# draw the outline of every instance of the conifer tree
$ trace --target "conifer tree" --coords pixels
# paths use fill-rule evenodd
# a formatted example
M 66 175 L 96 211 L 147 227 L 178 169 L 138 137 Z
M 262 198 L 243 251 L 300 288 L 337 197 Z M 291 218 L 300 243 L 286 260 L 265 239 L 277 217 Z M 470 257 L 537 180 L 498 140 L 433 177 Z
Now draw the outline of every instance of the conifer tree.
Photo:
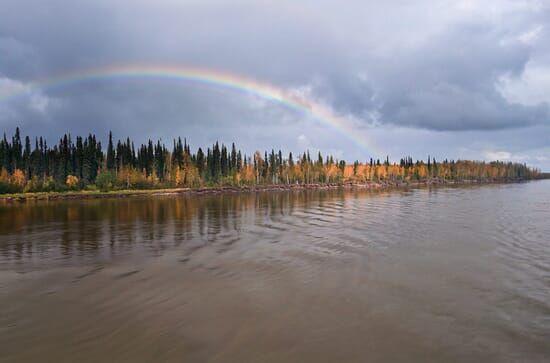
M 115 156 L 115 151 L 113 146 L 112 133 L 113 132 L 109 131 L 108 145 L 107 149 L 106 162 L 106 168 L 109 170 L 114 170 L 115 168 L 115 161 L 116 163 Z

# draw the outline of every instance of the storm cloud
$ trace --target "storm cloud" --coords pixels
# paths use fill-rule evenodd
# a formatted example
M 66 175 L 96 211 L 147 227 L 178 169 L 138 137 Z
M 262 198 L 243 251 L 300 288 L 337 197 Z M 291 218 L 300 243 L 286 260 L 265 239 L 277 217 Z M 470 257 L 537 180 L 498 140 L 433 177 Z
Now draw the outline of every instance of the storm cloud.
M 34 80 L 69 71 L 121 64 L 154 64 L 193 65 L 242 75 L 289 90 L 306 90 L 309 96 L 350 120 L 372 140 L 373 148 L 397 158 L 406 153 L 425 158 L 428 154 L 455 157 L 520 159 L 547 169 L 550 127 L 550 84 L 541 80 L 550 79 L 550 7 L 542 1 L 515 0 L 465 1 L 350 1 L 343 3 L 324 1 L 172 1 L 93 2 L 10 0 L 0 2 L 0 124 L 2 131 L 11 132 L 19 124 L 28 133 L 53 137 L 62 132 L 105 134 L 110 129 L 120 137 L 131 136 L 137 139 L 183 135 L 201 144 L 217 140 L 237 141 L 246 149 L 279 147 L 294 151 L 305 146 L 336 153 L 350 160 L 370 156 L 351 147 L 346 138 L 285 107 L 226 90 L 155 80 L 95 80 L 39 90 L 28 87 Z M 18 97 L 1 97 L 16 92 Z

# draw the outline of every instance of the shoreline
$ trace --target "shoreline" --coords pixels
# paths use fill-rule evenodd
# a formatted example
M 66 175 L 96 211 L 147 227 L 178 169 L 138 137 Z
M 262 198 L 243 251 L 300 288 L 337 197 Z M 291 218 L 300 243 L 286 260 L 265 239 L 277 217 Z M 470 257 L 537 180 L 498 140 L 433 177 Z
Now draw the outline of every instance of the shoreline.
M 231 186 L 188 188 L 141 189 L 129 189 L 109 191 L 90 191 L 48 192 L 22 193 L 0 195 L 0 202 L 7 203 L 46 200 L 106 199 L 107 198 L 125 198 L 143 196 L 152 196 L 203 195 L 210 195 L 234 193 L 253 193 L 279 191 L 317 190 L 336 189 L 386 190 L 436 186 L 457 186 L 499 184 L 519 183 L 538 179 L 468 180 L 444 180 L 435 178 L 426 180 L 402 182 L 404 181 L 360 182 L 330 183 L 296 184 L 282 184 Z

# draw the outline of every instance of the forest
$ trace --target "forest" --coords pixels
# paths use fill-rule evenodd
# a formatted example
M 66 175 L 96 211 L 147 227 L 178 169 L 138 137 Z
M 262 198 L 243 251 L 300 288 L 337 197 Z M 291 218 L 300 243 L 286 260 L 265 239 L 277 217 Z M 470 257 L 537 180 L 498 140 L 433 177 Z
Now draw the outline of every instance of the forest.
M 23 138 L 18 127 L 10 140 L 5 133 L 0 143 L 0 194 L 26 192 L 59 192 L 71 190 L 108 190 L 224 186 L 289 184 L 357 183 L 394 181 L 419 181 L 431 179 L 463 181 L 470 180 L 497 181 L 533 179 L 542 175 L 539 171 L 519 163 L 495 161 L 491 162 L 460 160 L 438 160 L 428 157 L 427 161 L 403 157 L 397 162 L 375 159 L 347 163 L 330 155 L 323 156 L 320 152 L 312 156 L 308 150 L 295 156 L 291 153 L 283 156 L 282 150 L 258 151 L 250 155 L 243 154 L 233 143 L 230 147 L 217 142 L 204 150 L 200 148 L 193 152 L 186 139 L 174 139 L 170 149 L 159 140 L 136 145 L 129 139 L 114 141 L 110 131 L 105 151 L 97 136 L 90 134 L 86 137 L 64 134 L 55 145 L 49 145 L 43 136 L 32 139 L 28 136 Z

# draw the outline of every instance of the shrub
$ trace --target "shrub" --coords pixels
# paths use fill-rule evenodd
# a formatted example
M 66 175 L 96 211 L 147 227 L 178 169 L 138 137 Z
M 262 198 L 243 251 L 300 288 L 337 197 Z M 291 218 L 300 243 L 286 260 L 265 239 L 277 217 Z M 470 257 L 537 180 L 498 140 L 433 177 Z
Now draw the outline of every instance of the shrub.
M 24 192 L 42 192 L 43 190 L 43 184 L 39 177 L 35 175 L 29 180 L 24 188 Z
M 83 189 L 85 189 L 87 191 L 97 191 L 98 189 L 96 185 L 94 184 L 88 184 L 86 185 L 85 185 Z
M 5 181 L 0 181 L 0 194 L 7 194 L 14 193 L 18 193 L 23 191 L 23 187 L 14 184 L 3 182 Z
M 113 172 L 109 171 L 102 171 L 96 178 L 95 185 L 102 191 L 107 191 L 111 190 L 115 187 L 116 183 L 116 177 Z
M 122 168 L 118 173 L 116 177 L 116 181 L 118 186 L 125 189 L 151 189 L 158 183 L 158 179 L 154 173 L 147 177 L 145 171 L 139 171 L 133 168 Z
M 66 184 L 70 190 L 74 190 L 78 189 L 79 182 L 79 178 L 75 176 L 71 175 L 68 175 L 66 179 Z
M 47 192 L 51 192 L 56 191 L 56 184 L 54 179 L 52 178 L 54 177 L 50 177 L 46 179 L 42 185 L 42 191 Z

